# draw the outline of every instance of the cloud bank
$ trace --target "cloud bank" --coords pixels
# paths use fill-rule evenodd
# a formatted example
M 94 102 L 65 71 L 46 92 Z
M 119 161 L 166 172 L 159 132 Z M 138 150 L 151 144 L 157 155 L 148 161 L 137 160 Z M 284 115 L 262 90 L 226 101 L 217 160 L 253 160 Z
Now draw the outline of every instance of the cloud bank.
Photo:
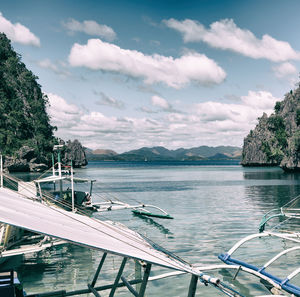
M 95 21 L 91 20 L 86 20 L 82 22 L 80 22 L 74 19 L 69 19 L 68 21 L 63 23 L 63 25 L 68 31 L 73 33 L 76 32 L 82 32 L 88 35 L 97 36 L 101 37 L 109 41 L 113 41 L 116 37 L 116 34 L 112 28 L 106 25 L 104 25 L 100 24 Z
M 251 31 L 239 28 L 232 19 L 225 19 L 212 23 L 208 29 L 202 24 L 196 21 L 188 19 L 181 21 L 175 19 L 163 20 L 168 27 L 174 29 L 182 34 L 184 42 L 204 42 L 212 47 L 235 52 L 254 59 L 261 59 L 261 58 L 270 60 L 274 62 L 283 62 L 289 60 L 296 60 L 300 59 L 300 52 L 294 50 L 288 42 L 277 40 L 269 35 L 267 34 L 263 35 L 261 39 L 257 38 Z
M 207 85 L 220 84 L 226 78 L 226 73 L 216 62 L 202 54 L 196 53 L 188 53 L 178 58 L 162 56 L 157 54 L 151 55 L 145 55 L 139 51 L 123 49 L 116 45 L 110 43 L 104 42 L 99 39 L 90 39 L 86 45 L 82 45 L 75 43 L 72 48 L 69 57 L 69 62 L 72 67 L 86 67 L 93 70 L 100 70 L 113 72 L 122 74 L 137 78 L 143 78 L 146 84 L 163 83 L 170 87 L 179 89 L 193 82 L 203 85 Z
M 19 23 L 15 23 L 15 24 L 11 23 L 10 21 L 3 17 L 2 13 L 0 11 L 0 32 L 2 32 L 6 34 L 9 39 L 13 42 L 21 43 L 22 44 L 27 45 L 31 45 L 39 47 L 40 46 L 40 42 L 39 38 L 35 35 L 26 27 Z
M 145 146 L 152 146 L 161 145 L 173 149 L 180 147 L 193 147 L 201 145 L 234 145 L 241 146 L 243 138 L 254 128 L 257 122 L 257 118 L 262 116 L 263 112 L 272 113 L 276 101 L 280 100 L 267 91 L 250 91 L 244 96 L 240 97 L 240 101 L 236 103 L 224 103 L 209 101 L 196 104 L 191 104 L 181 113 L 174 111 L 165 98 L 152 96 L 151 105 L 165 111 L 162 113 L 148 112 L 145 117 L 121 117 L 107 116 L 100 112 L 95 111 L 91 112 L 83 110 L 75 105 L 67 103 L 66 99 L 54 94 L 48 94 L 50 103 L 49 112 L 51 116 L 51 123 L 59 128 L 56 135 L 65 139 L 79 139 L 86 146 L 93 149 L 100 148 L 109 148 L 121 152 Z

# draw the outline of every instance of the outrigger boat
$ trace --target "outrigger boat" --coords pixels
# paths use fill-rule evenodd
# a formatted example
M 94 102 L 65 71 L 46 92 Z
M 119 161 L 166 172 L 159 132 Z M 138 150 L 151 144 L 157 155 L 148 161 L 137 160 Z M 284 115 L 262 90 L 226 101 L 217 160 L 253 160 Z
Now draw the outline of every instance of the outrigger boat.
M 266 286 L 271 292 L 273 294 L 291 294 L 287 296 L 300 296 L 300 288 L 299 283 L 300 267 L 299 262 L 295 262 L 289 263 L 288 267 L 284 267 L 279 263 L 283 258 L 285 262 L 291 254 L 300 253 L 300 243 L 299 220 L 295 225 L 294 220 L 300 219 L 300 196 L 297 197 L 280 208 L 269 211 L 262 219 L 259 226 L 259 233 L 250 235 L 242 239 L 238 242 L 226 253 L 219 255 L 219 259 L 229 265 L 239 266 L 239 270 L 253 274 L 261 280 L 265 282 Z M 269 246 L 283 247 L 270 259 L 267 259 L 264 263 L 258 264 L 252 262 L 257 260 L 253 258 L 251 262 L 239 258 L 233 257 L 233 253 L 238 253 L 238 250 L 244 248 L 245 245 L 251 243 L 256 240 L 263 241 L 263 243 Z M 272 227 L 270 231 L 266 230 L 266 226 L 271 220 L 276 218 L 279 219 Z M 298 284 L 292 282 L 298 277 Z M 243 255 L 248 254 L 243 249 Z M 268 244 L 271 240 L 272 242 Z
M 63 145 L 54 145 L 54 151 L 57 152 L 57 157 L 58 161 L 56 165 L 54 162 L 54 155 L 52 159 L 53 166 L 48 172 L 52 173 L 51 175 L 34 180 L 35 187 L 32 183 L 27 185 L 28 191 L 34 192 L 34 195 L 43 196 L 47 198 L 51 198 L 52 201 L 57 201 L 61 206 L 64 205 L 65 209 L 79 209 L 84 212 L 105 212 L 118 210 L 131 209 L 135 215 L 159 218 L 162 219 L 173 219 L 173 217 L 160 207 L 153 205 L 141 203 L 131 204 L 126 203 L 112 196 L 107 197 L 100 193 L 93 193 L 94 184 L 97 180 L 92 180 L 75 177 L 72 166 L 63 166 L 61 162 L 61 150 L 63 149 Z M 74 190 L 74 183 L 76 184 L 81 183 L 90 184 L 88 191 Z M 43 185 L 47 184 L 53 184 L 53 190 L 45 191 Z M 68 183 L 68 188 L 64 190 L 63 183 Z M 99 200 L 103 200 L 102 202 L 94 201 L 96 197 Z M 45 176 L 46 172 L 42 175 Z
M 70 296 L 91 293 L 97 297 L 101 296 L 99 291 L 110 290 L 109 296 L 113 297 L 119 287 L 127 287 L 130 292 L 135 296 L 140 297 L 144 297 L 148 281 L 152 281 L 181 274 L 190 274 L 191 278 L 187 295 L 189 297 L 195 297 L 198 281 L 211 286 L 228 296 L 235 297 L 245 297 L 218 279 L 207 274 L 203 271 L 214 269 L 214 267 L 202 267 L 201 269 L 188 263 L 177 256 L 161 247 L 145 237 L 129 229 L 122 224 L 109 221 L 104 221 L 79 214 L 76 210 L 68 211 L 45 199 L 41 195 L 40 199 L 25 195 L 5 187 L 2 182 L 0 189 L 0 222 L 6 224 L 32 232 L 74 244 L 101 251 L 103 254 L 96 271 L 93 280 L 87 284 L 87 288 L 73 291 L 65 291 L 47 292 L 35 294 L 27 293 L 27 297 L 48 296 Z M 96 284 L 107 255 L 112 254 L 124 257 L 116 277 L 114 281 L 108 285 L 97 286 Z M 126 263 L 131 259 L 143 262 L 144 272 L 142 277 L 131 280 L 127 280 L 123 274 Z M 152 264 L 173 270 L 174 271 L 166 274 L 150 276 Z M 139 289 L 134 288 L 134 284 L 140 284 Z

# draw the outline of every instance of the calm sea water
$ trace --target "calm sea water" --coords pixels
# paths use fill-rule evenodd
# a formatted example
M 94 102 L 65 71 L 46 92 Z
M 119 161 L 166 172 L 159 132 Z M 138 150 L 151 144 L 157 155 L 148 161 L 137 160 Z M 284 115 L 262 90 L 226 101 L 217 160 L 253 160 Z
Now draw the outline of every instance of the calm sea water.
M 176 219 L 166 220 L 135 217 L 129 210 L 112 212 L 95 216 L 105 219 L 118 221 L 143 234 L 190 263 L 207 264 L 221 264 L 217 257 L 219 253 L 227 251 L 236 241 L 249 234 L 257 231 L 259 222 L 264 213 L 285 203 L 300 193 L 300 174 L 287 174 L 278 168 L 243 168 L 235 163 L 221 163 L 214 165 L 194 162 L 188 163 L 139 163 L 91 162 L 87 168 L 77 170 L 77 175 L 98 180 L 94 191 L 102 195 L 113 196 L 130 203 L 140 202 L 157 205 L 166 210 Z M 27 292 L 32 293 L 65 289 L 70 290 L 87 288 L 87 283 L 91 281 L 102 255 L 100 252 L 76 246 L 67 245 L 16 259 L 8 265 L 14 265 L 17 270 Z M 189 283 L 190 276 L 178 276 L 171 278 L 149 283 L 146 292 L 148 297 L 161 296 L 165 297 L 186 296 Z M 255 279 L 241 273 L 236 281 L 232 281 L 232 275 L 227 271 L 222 271 L 217 275 L 222 279 L 229 282 L 246 296 L 262 295 L 267 292 Z M 121 259 L 116 256 L 109 256 L 97 283 L 99 285 L 108 283 L 117 272 Z M 252 245 L 248 251 L 249 259 L 263 260 L 265 256 L 271 256 L 279 243 L 273 244 L 265 243 L 265 246 Z M 215 289 L 198 284 L 197 296 L 224 296 Z M 128 278 L 134 278 L 133 263 L 129 262 L 126 271 Z M 117 290 L 116 296 L 132 296 L 126 289 Z M 154 267 L 153 273 L 157 274 L 166 270 Z M 299 257 L 295 255 L 291 262 L 299 261 Z M 108 296 L 108 293 L 102 292 L 100 296 Z

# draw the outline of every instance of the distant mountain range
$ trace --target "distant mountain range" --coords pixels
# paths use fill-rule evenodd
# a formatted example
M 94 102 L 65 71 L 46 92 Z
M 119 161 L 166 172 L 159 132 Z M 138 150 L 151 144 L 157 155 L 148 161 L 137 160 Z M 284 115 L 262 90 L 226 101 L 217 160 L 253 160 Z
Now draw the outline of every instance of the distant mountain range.
M 117 153 L 111 150 L 98 149 L 96 150 L 86 149 L 86 155 L 88 160 L 119 161 L 184 161 L 207 160 L 227 160 L 234 159 L 238 160 L 241 159 L 242 149 L 238 147 L 228 146 L 221 146 L 215 147 L 203 146 L 187 149 L 182 148 L 174 150 L 169 150 L 163 147 L 159 146 L 157 147 L 151 147 L 153 148 L 144 147 L 136 150 L 132 150 L 121 154 L 117 154 Z

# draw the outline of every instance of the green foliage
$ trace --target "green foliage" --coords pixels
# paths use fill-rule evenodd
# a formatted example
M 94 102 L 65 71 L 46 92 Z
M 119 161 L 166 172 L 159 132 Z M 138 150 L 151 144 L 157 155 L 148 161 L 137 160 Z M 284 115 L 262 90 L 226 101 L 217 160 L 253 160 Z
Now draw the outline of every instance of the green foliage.
M 287 145 L 287 133 L 286 133 L 284 120 L 281 116 L 277 115 L 273 116 L 271 116 L 268 120 L 268 125 L 269 123 L 268 129 L 273 132 L 280 148 L 282 149 L 286 147 Z
M 280 163 L 284 156 L 284 155 L 283 151 L 279 148 L 273 148 L 271 152 L 271 160 L 277 162 L 275 163 Z
M 300 152 L 300 131 L 299 131 L 295 132 L 295 133 L 292 138 L 292 145 L 294 150 L 298 155 Z
M 277 101 L 274 108 L 276 114 L 277 113 L 280 111 L 281 106 L 281 102 L 279 101 Z
M 11 155 L 23 145 L 27 145 L 34 148 L 38 155 L 44 155 L 51 151 L 53 144 L 55 140 L 53 134 L 55 127 L 51 126 L 48 114 L 46 112 L 46 108 L 48 104 L 48 98 L 42 93 L 40 85 L 37 82 L 37 78 L 31 71 L 26 68 L 25 64 L 21 62 L 21 58 L 13 49 L 5 34 L 1 33 L 0 36 L 0 149 L 4 154 Z
M 270 160 L 272 154 L 270 146 L 268 142 L 262 142 L 261 148 L 262 150 L 266 155 L 268 160 Z
M 262 142 L 261 148 L 264 153 L 266 154 L 267 160 L 268 162 L 279 163 L 280 163 L 284 156 L 284 155 L 283 151 L 279 148 L 278 147 L 272 148 L 270 147 L 269 143 L 265 141 L 266 142 Z
M 300 109 L 297 109 L 296 114 L 296 123 L 298 127 L 300 124 Z
M 268 120 L 269 126 L 269 130 L 275 132 L 282 129 L 285 129 L 284 119 L 280 116 L 278 115 L 274 115 L 276 116 L 271 116 Z

